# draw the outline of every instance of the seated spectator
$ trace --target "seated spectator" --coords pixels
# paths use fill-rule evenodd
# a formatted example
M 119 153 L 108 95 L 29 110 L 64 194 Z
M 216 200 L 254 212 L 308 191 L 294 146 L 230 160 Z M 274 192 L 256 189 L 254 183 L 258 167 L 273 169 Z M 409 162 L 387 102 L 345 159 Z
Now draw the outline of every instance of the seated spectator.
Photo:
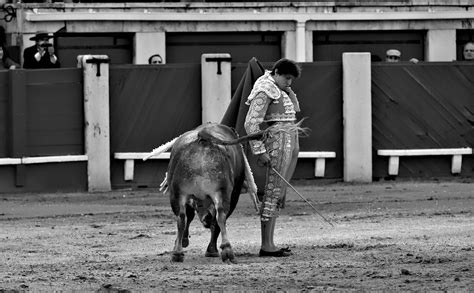
M 159 54 L 155 54 L 151 56 L 150 56 L 148 60 L 148 64 L 152 65 L 155 64 L 162 64 L 163 62 L 162 58 Z
M 399 62 L 401 57 L 401 52 L 398 50 L 394 49 L 390 49 L 386 51 L 386 57 L 385 61 L 388 62 Z
M 52 34 L 42 31 L 36 33 L 36 35 L 29 39 L 35 41 L 35 45 L 32 46 L 25 49 L 23 54 L 24 62 L 23 67 L 28 69 L 49 68 L 59 68 L 60 64 L 58 59 L 54 51 L 54 47 L 49 41 L 49 39 L 54 38 Z
M 8 55 L 8 51 L 6 49 L 2 44 L 0 47 L 0 70 L 7 69 L 12 69 L 19 68 L 19 64 L 18 64 L 11 59 Z
M 474 61 L 474 44 L 473 42 L 469 42 L 465 44 L 463 50 L 463 59 L 467 61 Z

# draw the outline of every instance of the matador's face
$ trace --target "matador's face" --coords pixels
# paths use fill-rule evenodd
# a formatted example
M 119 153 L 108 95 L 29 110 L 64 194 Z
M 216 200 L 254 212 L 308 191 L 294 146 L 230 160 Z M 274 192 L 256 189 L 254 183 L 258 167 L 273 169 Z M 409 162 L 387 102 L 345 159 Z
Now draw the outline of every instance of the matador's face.
M 284 90 L 289 87 L 291 86 L 293 79 L 295 79 L 295 77 L 293 75 L 289 74 L 280 74 L 279 75 L 278 70 L 273 77 L 275 81 L 275 82 L 280 89 Z

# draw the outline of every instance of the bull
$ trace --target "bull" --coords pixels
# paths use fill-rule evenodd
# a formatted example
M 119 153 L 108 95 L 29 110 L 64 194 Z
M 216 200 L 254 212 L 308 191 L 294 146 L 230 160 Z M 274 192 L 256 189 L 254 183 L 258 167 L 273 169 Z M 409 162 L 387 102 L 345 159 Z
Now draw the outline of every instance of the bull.
M 211 237 L 205 253 L 206 257 L 218 257 L 217 239 L 221 233 L 221 259 L 225 262 L 235 262 L 235 256 L 227 234 L 226 221 L 237 205 L 244 181 L 257 209 L 256 187 L 247 161 L 240 142 L 261 137 L 262 133 L 239 138 L 232 128 L 221 124 L 209 123 L 200 126 L 179 136 L 167 144 L 153 151 L 147 158 L 164 151 L 172 147 L 170 159 L 165 180 L 162 184 L 161 188 L 169 197 L 172 210 L 177 220 L 177 235 L 172 254 L 172 262 L 184 262 L 184 250 L 189 244 L 189 227 L 197 212 L 202 225 L 211 230 Z

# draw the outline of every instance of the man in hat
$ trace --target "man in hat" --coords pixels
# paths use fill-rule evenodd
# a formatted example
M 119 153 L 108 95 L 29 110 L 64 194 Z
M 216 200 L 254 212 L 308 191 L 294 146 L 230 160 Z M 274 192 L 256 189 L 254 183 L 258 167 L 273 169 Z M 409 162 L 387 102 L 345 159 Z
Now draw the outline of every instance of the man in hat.
M 54 47 L 49 41 L 49 39 L 53 38 L 53 35 L 44 31 L 40 31 L 35 34 L 35 36 L 30 38 L 30 40 L 35 41 L 35 45 L 32 46 L 25 49 L 23 55 L 24 65 L 23 63 L 23 68 L 31 69 L 46 68 L 59 68 L 60 64 L 58 59 L 54 52 Z
M 386 51 L 386 57 L 385 61 L 388 62 L 399 62 L 401 57 L 401 52 L 398 50 L 394 49 L 390 49 Z

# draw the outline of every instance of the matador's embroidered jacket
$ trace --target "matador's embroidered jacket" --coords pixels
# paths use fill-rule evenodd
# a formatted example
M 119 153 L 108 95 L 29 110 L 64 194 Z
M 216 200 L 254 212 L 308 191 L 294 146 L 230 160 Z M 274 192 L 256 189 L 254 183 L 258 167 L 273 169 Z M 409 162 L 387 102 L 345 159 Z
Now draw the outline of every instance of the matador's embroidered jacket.
M 273 78 L 270 71 L 266 71 L 262 76 L 257 79 L 249 96 L 246 102 L 250 107 L 245 121 L 244 126 L 248 134 L 252 134 L 261 130 L 261 123 L 266 122 L 291 122 L 296 121 L 296 112 L 300 112 L 299 104 L 296 97 L 290 98 L 289 95 L 278 87 Z M 259 140 L 254 140 L 250 142 L 251 150 L 253 154 L 261 154 L 267 152 L 263 142 Z

